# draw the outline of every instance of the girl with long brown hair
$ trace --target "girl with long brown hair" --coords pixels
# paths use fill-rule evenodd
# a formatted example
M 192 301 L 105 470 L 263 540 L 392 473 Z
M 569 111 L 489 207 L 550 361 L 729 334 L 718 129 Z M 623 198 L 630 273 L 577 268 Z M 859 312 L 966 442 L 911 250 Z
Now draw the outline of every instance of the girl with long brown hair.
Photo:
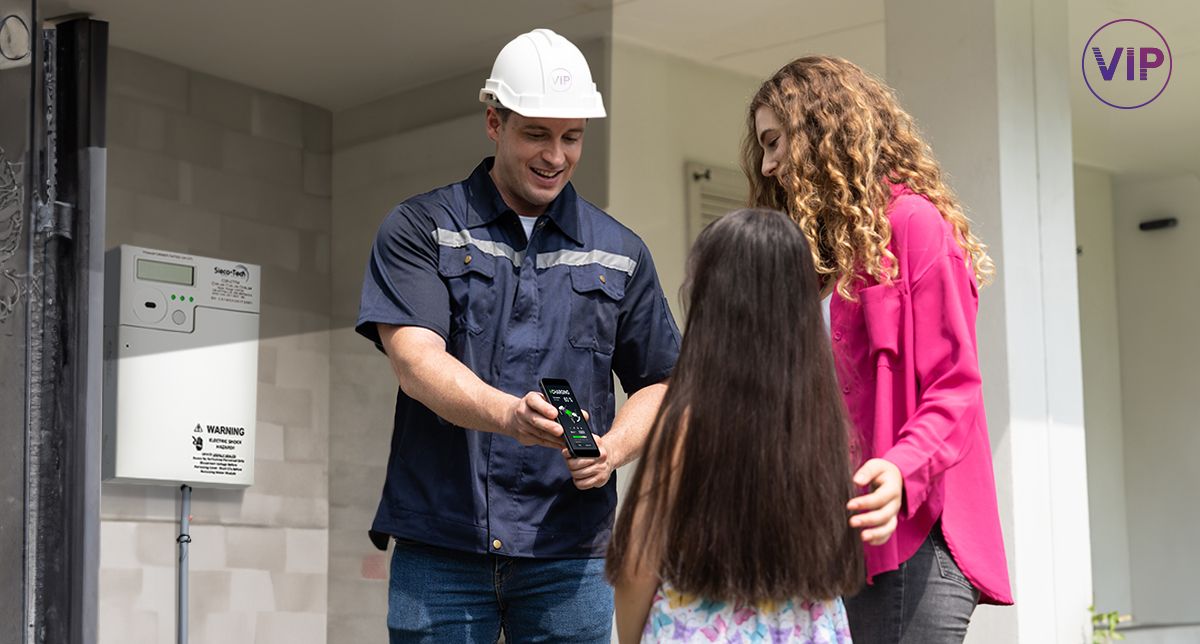
M 615 587 L 619 641 L 726 641 L 849 642 L 849 632 L 840 596 L 854 592 L 863 582 L 862 552 L 857 533 L 849 527 L 846 504 L 852 497 L 850 427 L 838 391 L 818 294 L 819 287 L 806 239 L 783 213 L 767 210 L 744 210 L 727 215 L 703 230 L 691 251 L 684 293 L 688 321 L 677 364 L 608 549 L 607 573 Z
M 856 428 L 864 459 L 853 480 L 867 492 L 849 502 L 852 526 L 863 530 L 868 586 L 847 603 L 852 633 L 857 642 L 962 642 L 976 603 L 1012 603 L 999 521 L 974 330 L 979 286 L 987 283 L 995 269 L 914 123 L 888 87 L 850 62 L 830 57 L 805 57 L 786 65 L 760 87 L 748 109 L 742 165 L 750 181 L 753 205 L 784 210 L 809 240 L 815 272 L 830 301 L 831 334 L 841 393 Z

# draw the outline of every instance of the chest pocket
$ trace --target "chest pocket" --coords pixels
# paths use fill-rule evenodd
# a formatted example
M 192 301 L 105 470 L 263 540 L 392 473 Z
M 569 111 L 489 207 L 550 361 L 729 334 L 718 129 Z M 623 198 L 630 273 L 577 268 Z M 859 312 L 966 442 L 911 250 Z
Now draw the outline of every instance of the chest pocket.
M 610 269 L 597 264 L 570 267 L 570 278 L 574 296 L 571 300 L 569 343 L 576 348 L 590 349 L 609 355 L 613 352 L 621 300 L 625 297 L 625 289 L 628 275 L 622 271 Z
M 901 326 L 903 317 L 903 293 L 899 284 L 892 285 L 877 285 L 865 288 L 858 292 L 861 302 L 863 315 L 872 363 L 877 366 L 896 368 L 900 349 Z
M 439 250 L 439 273 L 445 282 L 450 298 L 451 320 L 451 336 L 464 329 L 478 335 L 491 321 L 496 311 L 497 297 L 494 281 L 497 259 L 470 247 L 455 248 L 442 246 Z

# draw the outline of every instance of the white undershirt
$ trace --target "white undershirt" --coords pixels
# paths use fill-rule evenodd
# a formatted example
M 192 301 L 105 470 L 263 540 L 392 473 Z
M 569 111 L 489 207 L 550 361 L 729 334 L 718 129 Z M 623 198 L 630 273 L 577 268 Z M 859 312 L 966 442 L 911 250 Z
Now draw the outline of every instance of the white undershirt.
M 534 227 L 538 217 L 519 216 L 527 237 L 527 240 L 531 238 Z

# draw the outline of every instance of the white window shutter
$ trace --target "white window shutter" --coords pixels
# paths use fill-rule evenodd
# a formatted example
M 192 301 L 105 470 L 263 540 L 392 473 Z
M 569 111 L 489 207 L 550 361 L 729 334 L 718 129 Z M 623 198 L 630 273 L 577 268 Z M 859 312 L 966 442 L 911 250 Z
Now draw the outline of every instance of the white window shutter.
M 694 240 L 705 226 L 731 211 L 746 207 L 748 200 L 748 183 L 743 173 L 739 170 L 691 162 L 685 163 L 685 180 L 687 184 L 688 234 L 689 243 Z

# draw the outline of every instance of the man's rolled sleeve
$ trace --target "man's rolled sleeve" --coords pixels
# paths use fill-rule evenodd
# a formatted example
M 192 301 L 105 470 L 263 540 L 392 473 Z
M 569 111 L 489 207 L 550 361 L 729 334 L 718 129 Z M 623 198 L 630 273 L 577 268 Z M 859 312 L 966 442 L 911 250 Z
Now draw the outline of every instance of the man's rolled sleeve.
M 416 209 L 401 205 L 392 211 L 384 221 L 375 238 L 365 274 L 356 331 L 382 348 L 376 324 L 424 327 L 446 338 L 449 334 L 450 305 L 448 292 L 438 272 L 438 249 L 434 235 L 435 225 L 428 215 Z
M 665 298 L 649 251 L 643 246 L 637 259 L 636 268 L 627 285 L 619 316 L 613 368 L 627 394 L 631 395 L 643 387 L 663 381 L 669 377 L 677 360 L 680 348 L 680 333 Z

